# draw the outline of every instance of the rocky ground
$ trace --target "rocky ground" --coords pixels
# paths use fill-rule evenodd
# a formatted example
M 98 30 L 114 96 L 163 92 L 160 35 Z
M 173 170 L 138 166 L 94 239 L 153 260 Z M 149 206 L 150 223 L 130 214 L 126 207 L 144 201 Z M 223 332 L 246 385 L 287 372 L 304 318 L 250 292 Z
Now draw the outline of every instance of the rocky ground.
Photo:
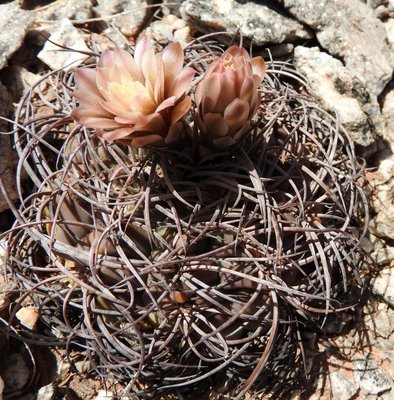
M 325 326 L 321 335 L 312 332 L 306 337 L 309 380 L 308 389 L 295 390 L 292 399 L 394 399 L 394 111 L 394 0 L 285 0 L 259 1 L 212 0 L 158 1 L 145 0 L 15 0 L 0 2 L 0 116 L 0 129 L 5 132 L 9 127 L 6 119 L 11 118 L 19 99 L 37 80 L 40 74 L 50 69 L 69 68 L 81 62 L 81 54 L 61 51 L 54 43 L 80 50 L 101 50 L 109 46 L 127 47 L 143 29 L 158 42 L 178 41 L 185 43 L 199 33 L 224 32 L 219 40 L 230 43 L 239 33 L 246 44 L 253 43 L 266 59 L 293 60 L 296 69 L 309 80 L 308 90 L 326 110 L 336 113 L 356 143 L 358 154 L 366 160 L 369 197 L 372 209 L 368 240 L 364 244 L 377 262 L 364 276 L 369 281 L 364 304 Z M 26 345 L 10 341 L 0 334 L 0 400 L 3 392 L 8 394 L 6 398 L 34 399 L 34 388 L 42 386 L 37 395 L 39 400 L 104 398 L 102 383 L 92 378 L 82 381 L 76 371 L 72 370 L 61 352 L 37 351 L 33 356 Z M 11 147 L 9 136 L 3 134 L 0 138 L 0 171 L 13 201 L 18 197 L 14 182 L 16 156 Z M 14 287 L 0 274 L 0 318 L 5 316 L 9 299 L 5 293 Z M 0 192 L 0 229 L 4 231 L 12 221 L 5 198 Z M 80 371 L 85 369 L 83 355 L 72 354 Z M 34 373 L 38 368 L 40 372 L 38 381 Z

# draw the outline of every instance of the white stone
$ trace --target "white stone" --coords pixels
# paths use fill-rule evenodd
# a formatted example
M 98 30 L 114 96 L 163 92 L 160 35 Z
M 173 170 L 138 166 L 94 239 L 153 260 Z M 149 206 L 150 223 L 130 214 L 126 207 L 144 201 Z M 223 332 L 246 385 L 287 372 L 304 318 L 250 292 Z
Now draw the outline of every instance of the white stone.
M 330 380 L 333 399 L 338 400 L 347 400 L 351 398 L 356 394 L 359 389 L 359 385 L 352 379 L 345 375 L 343 370 L 332 370 L 329 376 Z
M 382 298 L 385 302 L 394 307 L 394 267 L 386 268 L 380 271 L 377 277 L 372 279 L 371 284 L 371 291 L 376 295 Z
M 389 19 L 383 23 L 383 25 L 386 31 L 388 41 L 391 47 L 392 51 L 394 51 L 394 18 L 391 18 Z
M 384 132 L 383 134 L 385 139 L 389 142 L 392 152 L 394 152 L 394 89 L 393 89 L 387 93 L 385 97 L 382 110 L 382 114 L 384 125 Z M 394 44 L 393 46 L 393 52 L 394 50 Z
M 390 246 L 384 246 L 382 247 L 374 250 L 372 254 L 373 259 L 375 260 L 377 264 L 382 265 L 388 265 L 394 261 L 394 247 Z
M 50 36 L 48 41 L 46 42 L 42 51 L 38 54 L 38 58 L 50 67 L 51 69 L 56 70 L 62 68 L 68 70 L 81 64 L 88 56 L 77 51 L 85 51 L 90 52 L 90 50 L 76 28 L 73 25 L 69 19 L 63 18 L 55 30 Z M 68 51 L 59 47 L 56 44 L 68 47 L 76 51 Z
M 292 15 L 315 31 L 317 39 L 322 47 L 334 56 L 343 59 L 346 67 L 365 84 L 370 94 L 376 96 L 380 94 L 392 77 L 394 65 L 394 55 L 389 46 L 386 33 L 383 24 L 374 14 L 372 9 L 359 0 L 334 1 L 298 0 L 279 0 Z
M 0 69 L 5 66 L 9 58 L 21 45 L 28 29 L 33 21 L 33 17 L 28 11 L 22 10 L 19 6 L 18 1 L 13 1 L 5 4 L 0 4 Z
M 355 379 L 358 383 L 362 391 L 366 394 L 377 395 L 391 389 L 393 385 L 393 380 L 383 369 L 379 368 L 375 362 L 365 357 L 366 358 L 355 360 L 353 362 L 355 370 Z
M 378 171 L 371 173 L 370 183 L 374 188 L 374 195 L 371 199 L 375 210 L 376 215 L 370 223 L 370 231 L 376 236 L 380 238 L 387 238 L 394 239 L 394 155 L 390 155 L 389 157 L 383 159 L 380 163 Z
M 58 0 L 48 4 L 46 6 L 40 7 L 39 11 L 35 11 L 35 16 L 36 20 L 52 21 L 59 20 L 63 18 L 67 18 L 73 20 L 83 20 L 88 19 L 92 17 L 92 0 Z
M 202 32 L 223 31 L 229 32 L 228 40 L 231 41 L 232 36 L 239 35 L 245 38 L 252 40 L 255 45 L 262 46 L 269 44 L 279 44 L 284 42 L 310 38 L 310 34 L 304 28 L 300 23 L 293 19 L 285 16 L 262 4 L 255 2 L 245 2 L 241 3 L 234 0 L 187 0 L 183 2 L 180 10 L 183 18 Z
M 339 116 L 340 123 L 347 129 L 356 143 L 365 146 L 372 144 L 375 140 L 373 120 L 380 122 L 380 111 L 376 96 L 369 96 L 362 82 L 351 74 L 349 70 L 338 60 L 326 53 L 321 51 L 316 47 L 311 48 L 299 46 L 295 49 L 294 56 L 295 68 L 308 79 L 308 91 L 320 101 L 322 105 L 327 111 L 334 112 Z
M 3 400 L 3 397 L 4 385 L 5 387 L 4 382 L 1 376 L 0 377 L 0 400 Z
M 110 400 L 114 399 L 113 393 L 105 390 L 100 390 L 97 395 L 95 399 L 96 400 Z
M 52 400 L 54 399 L 55 391 L 53 383 L 49 384 L 40 388 L 37 394 L 37 400 Z
M 103 20 L 109 24 L 107 25 L 113 25 L 120 30 L 123 35 L 128 36 L 133 36 L 139 32 L 152 10 L 148 6 L 148 2 L 143 0 L 97 0 L 97 5 L 94 9 L 98 16 L 103 17 Z M 116 16 L 113 18 L 106 18 L 111 16 Z
M 31 330 L 34 330 L 39 317 L 39 311 L 34 307 L 22 307 L 15 315 L 16 317 L 22 325 Z
M 170 15 L 165 16 L 160 20 L 154 21 L 146 30 L 146 34 L 157 42 L 163 44 L 175 42 L 180 42 L 183 47 L 191 40 L 191 33 L 190 28 L 185 21 L 171 14 Z

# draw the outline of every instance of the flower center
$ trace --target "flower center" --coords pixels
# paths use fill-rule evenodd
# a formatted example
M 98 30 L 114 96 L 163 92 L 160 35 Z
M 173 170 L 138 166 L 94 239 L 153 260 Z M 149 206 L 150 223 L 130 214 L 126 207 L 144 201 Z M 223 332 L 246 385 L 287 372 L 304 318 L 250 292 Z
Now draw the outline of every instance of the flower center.
M 116 82 L 111 82 L 108 86 L 110 97 L 121 102 L 125 109 L 125 111 L 140 111 L 142 114 L 147 115 L 154 112 L 157 107 L 153 94 L 140 82 L 122 79 L 122 83 Z

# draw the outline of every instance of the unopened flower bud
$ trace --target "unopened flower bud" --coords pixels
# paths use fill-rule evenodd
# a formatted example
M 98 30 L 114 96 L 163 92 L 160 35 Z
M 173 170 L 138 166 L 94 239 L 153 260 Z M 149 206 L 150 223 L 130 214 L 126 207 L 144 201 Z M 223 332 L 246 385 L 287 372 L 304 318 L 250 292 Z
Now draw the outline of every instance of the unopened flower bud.
M 258 91 L 259 86 L 264 76 L 265 64 L 262 57 L 251 58 L 245 49 L 236 46 L 232 46 L 222 54 L 218 60 L 212 63 L 196 90 L 195 96 L 198 112 L 196 116 L 202 143 L 213 150 L 222 150 L 240 141 L 248 130 L 249 124 L 260 104 L 260 95 Z

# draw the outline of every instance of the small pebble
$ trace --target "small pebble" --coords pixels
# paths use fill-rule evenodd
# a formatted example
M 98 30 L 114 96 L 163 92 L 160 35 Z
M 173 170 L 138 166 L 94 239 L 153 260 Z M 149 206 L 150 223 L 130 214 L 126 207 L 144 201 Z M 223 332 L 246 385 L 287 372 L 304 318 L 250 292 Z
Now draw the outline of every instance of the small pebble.
M 36 308 L 32 307 L 23 307 L 16 313 L 16 317 L 22 325 L 31 330 L 34 330 L 39 317 L 39 312 Z

